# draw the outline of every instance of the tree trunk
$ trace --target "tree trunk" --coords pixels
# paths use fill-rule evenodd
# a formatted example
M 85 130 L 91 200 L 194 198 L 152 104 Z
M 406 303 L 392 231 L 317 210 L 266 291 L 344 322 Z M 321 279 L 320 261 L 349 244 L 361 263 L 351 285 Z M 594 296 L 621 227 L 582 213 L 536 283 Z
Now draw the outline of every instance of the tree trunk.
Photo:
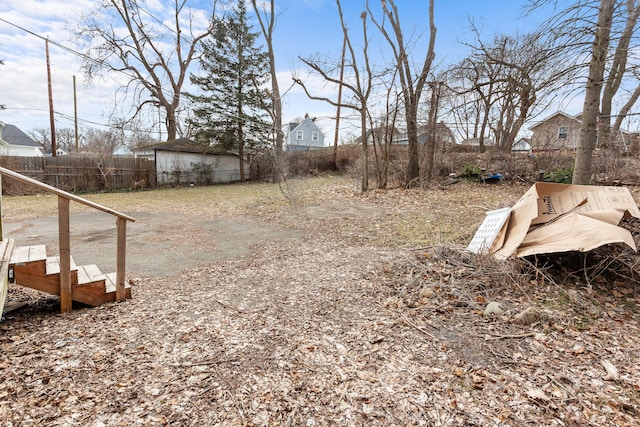
M 406 175 L 406 186 L 408 187 L 414 185 L 416 180 L 419 179 L 420 170 L 417 137 L 417 123 L 416 121 L 417 113 L 413 110 L 417 110 L 417 106 L 411 105 L 406 105 L 406 115 L 408 147 L 408 161 Z
M 177 131 L 177 121 L 175 111 L 176 110 L 170 107 L 166 107 L 166 119 L 167 137 L 167 141 L 172 141 L 176 139 Z
M 600 112 L 600 98 L 609 43 L 615 0 L 601 0 L 599 10 L 597 27 L 595 32 L 588 78 L 586 86 L 581 126 L 572 181 L 575 184 L 585 185 L 591 183 L 592 171 L 592 159 L 597 139 L 597 132 L 598 116 Z
M 366 118 L 367 112 L 365 108 L 360 111 L 361 117 L 361 121 L 362 145 L 362 174 L 361 191 L 364 192 L 368 191 L 368 152 L 367 129 L 367 122 Z

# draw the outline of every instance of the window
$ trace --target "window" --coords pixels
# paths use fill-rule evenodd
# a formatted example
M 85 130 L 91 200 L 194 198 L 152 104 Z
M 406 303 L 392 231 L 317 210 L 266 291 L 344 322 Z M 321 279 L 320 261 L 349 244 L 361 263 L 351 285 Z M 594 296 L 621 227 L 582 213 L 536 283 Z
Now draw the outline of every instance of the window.
M 312 134 L 312 141 L 319 141 L 319 132 L 315 131 L 313 131 Z
M 303 140 L 303 130 L 297 130 L 296 135 L 296 140 L 300 141 Z
M 566 126 L 559 126 L 558 128 L 558 132 L 557 137 L 560 138 L 567 138 L 569 130 L 570 129 Z

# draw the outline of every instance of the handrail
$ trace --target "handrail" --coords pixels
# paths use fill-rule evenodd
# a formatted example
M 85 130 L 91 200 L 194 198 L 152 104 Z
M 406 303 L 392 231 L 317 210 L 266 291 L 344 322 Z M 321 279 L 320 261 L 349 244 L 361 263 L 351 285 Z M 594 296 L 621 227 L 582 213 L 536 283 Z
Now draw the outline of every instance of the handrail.
M 116 300 L 120 301 L 126 299 L 125 283 L 124 285 L 126 258 L 126 221 L 136 222 L 134 218 L 107 207 L 72 194 L 5 168 L 0 167 L 0 176 L 7 176 L 22 182 L 33 185 L 58 196 L 58 216 L 59 234 L 60 296 L 61 312 L 66 313 L 72 310 L 71 262 L 70 247 L 70 199 L 77 202 L 117 217 L 116 222 L 117 235 L 116 262 Z M 4 239 L 2 233 L 1 214 L 0 217 L 0 240 Z M 1 180 L 0 182 L 0 198 L 1 196 Z
M 47 184 L 5 168 L 0 166 L 0 174 L 8 176 L 22 182 L 30 184 L 41 188 L 49 192 L 68 199 L 110 214 L 128 221 L 135 222 L 135 218 L 119 212 L 112 209 L 62 190 Z

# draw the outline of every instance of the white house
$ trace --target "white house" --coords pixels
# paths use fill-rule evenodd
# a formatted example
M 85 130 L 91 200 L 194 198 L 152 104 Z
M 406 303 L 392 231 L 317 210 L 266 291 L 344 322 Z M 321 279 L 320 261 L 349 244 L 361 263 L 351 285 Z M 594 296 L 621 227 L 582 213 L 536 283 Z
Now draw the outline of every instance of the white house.
M 13 125 L 0 122 L 0 155 L 5 156 L 32 157 L 43 157 L 44 147 L 35 141 L 21 130 Z
M 516 141 L 512 147 L 511 151 L 515 153 L 517 152 L 522 153 L 530 153 L 531 151 L 530 139 L 522 137 L 517 141 Z
M 183 138 L 154 146 L 156 174 L 158 185 L 183 184 L 207 184 L 240 181 L 240 163 L 238 154 L 219 150 L 213 147 L 195 142 L 185 138 Z M 247 180 L 250 176 L 250 169 L 248 160 L 243 159 L 244 175 Z
M 285 146 L 286 151 L 306 151 L 324 148 L 324 134 L 315 122 L 315 118 L 311 118 L 306 113 L 303 121 L 289 124 L 289 134 Z

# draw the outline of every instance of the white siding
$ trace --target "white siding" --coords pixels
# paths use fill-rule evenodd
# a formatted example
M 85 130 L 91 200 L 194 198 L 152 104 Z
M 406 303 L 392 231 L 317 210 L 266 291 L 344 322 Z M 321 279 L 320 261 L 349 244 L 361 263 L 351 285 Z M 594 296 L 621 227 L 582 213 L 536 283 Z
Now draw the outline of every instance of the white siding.
M 27 157 L 43 157 L 42 151 L 36 147 L 30 146 L 24 146 L 8 144 L 0 144 L 0 155 L 8 156 Z
M 237 156 L 227 155 L 215 155 L 175 152 L 158 150 L 156 153 L 156 164 L 157 182 L 159 185 L 174 184 L 188 184 L 193 183 L 205 184 L 240 181 L 240 173 L 239 160 Z M 249 179 L 249 167 L 248 162 L 244 161 L 245 179 Z

